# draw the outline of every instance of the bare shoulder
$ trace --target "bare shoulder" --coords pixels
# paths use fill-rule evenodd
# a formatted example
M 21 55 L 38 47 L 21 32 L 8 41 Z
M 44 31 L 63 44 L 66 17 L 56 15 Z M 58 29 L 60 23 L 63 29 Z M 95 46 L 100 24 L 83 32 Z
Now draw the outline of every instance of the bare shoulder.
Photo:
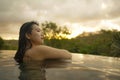
M 71 55 L 69 51 L 62 49 L 60 49 L 48 46 L 42 45 L 38 46 L 36 46 L 37 51 L 39 51 L 40 52 L 42 56 L 44 56 L 45 60 L 47 57 L 47 59 L 58 58 L 71 58 Z M 42 54 L 43 54 L 44 55 L 42 55 Z
M 40 52 L 40 48 L 37 46 L 35 47 L 33 47 L 29 49 L 25 52 L 25 56 L 23 57 L 28 57 L 33 60 L 43 60 L 44 58 L 44 57 L 41 51 Z
M 28 53 L 32 59 L 40 60 L 49 59 L 66 59 L 71 58 L 71 56 L 70 52 L 69 52 L 66 50 L 55 48 L 43 45 L 37 45 L 39 46 L 35 46 L 31 48 L 28 52 Z

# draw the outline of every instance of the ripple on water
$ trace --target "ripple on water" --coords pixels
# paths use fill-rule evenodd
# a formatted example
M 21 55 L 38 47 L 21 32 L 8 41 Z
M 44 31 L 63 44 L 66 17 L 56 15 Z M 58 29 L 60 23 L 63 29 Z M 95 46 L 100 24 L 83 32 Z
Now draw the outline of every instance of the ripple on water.
M 0 56 L 0 79 L 3 80 L 41 80 L 61 80 L 120 80 L 120 60 L 119 58 L 115 58 L 102 56 L 89 55 L 77 54 L 74 53 L 72 59 L 73 60 L 48 60 L 40 62 L 40 61 L 26 63 L 22 65 L 17 65 L 13 58 L 16 51 L 12 51 L 6 50 L 8 51 L 3 50 L 5 51 L 1 51 Z

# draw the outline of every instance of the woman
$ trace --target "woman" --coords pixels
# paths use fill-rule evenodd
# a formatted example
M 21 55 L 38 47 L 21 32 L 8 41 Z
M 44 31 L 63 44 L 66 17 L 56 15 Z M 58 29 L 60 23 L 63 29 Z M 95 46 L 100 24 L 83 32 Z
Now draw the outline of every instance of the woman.
M 44 41 L 44 39 L 42 31 L 39 27 L 39 24 L 37 22 L 31 21 L 33 22 L 27 22 L 22 25 L 20 29 L 19 36 L 19 40 L 18 49 L 15 55 L 14 59 L 19 63 L 30 61 L 40 60 L 51 59 L 70 59 L 71 57 L 71 55 L 67 50 L 59 49 L 54 48 L 43 45 Z

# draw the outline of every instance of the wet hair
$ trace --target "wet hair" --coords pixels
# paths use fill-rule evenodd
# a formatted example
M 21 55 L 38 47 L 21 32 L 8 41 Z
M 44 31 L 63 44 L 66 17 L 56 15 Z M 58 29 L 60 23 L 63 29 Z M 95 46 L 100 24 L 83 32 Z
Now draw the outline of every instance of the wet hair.
M 29 39 L 27 39 L 26 34 L 31 34 L 33 25 L 36 24 L 34 25 L 39 25 L 37 22 L 33 21 L 29 22 L 24 23 L 22 26 L 21 26 L 19 34 L 18 47 L 17 51 L 14 57 L 15 61 L 19 63 L 22 63 L 23 62 L 23 58 L 26 50 L 31 48 L 32 46 L 32 45 Z M 29 46 L 26 45 L 29 44 Z

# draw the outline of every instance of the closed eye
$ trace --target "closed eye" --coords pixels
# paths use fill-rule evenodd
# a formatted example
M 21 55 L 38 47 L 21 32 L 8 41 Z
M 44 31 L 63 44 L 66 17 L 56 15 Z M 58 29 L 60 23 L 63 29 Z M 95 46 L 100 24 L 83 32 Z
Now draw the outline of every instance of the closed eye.
M 38 32 L 42 31 L 40 29 L 36 29 L 37 33 Z
M 40 30 L 37 30 L 37 32 L 40 32 Z

